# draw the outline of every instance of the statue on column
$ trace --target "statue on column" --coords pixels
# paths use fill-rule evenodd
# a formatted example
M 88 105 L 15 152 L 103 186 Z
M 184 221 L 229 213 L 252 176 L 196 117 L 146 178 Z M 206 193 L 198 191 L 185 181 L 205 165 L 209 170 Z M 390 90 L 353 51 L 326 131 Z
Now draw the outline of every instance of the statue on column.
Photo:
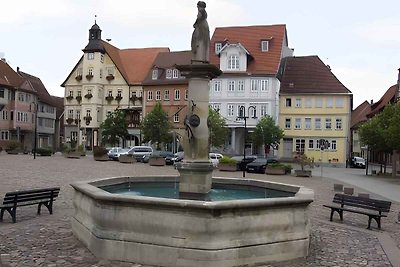
M 193 26 L 194 28 L 191 41 L 192 55 L 192 63 L 209 63 L 209 53 L 210 37 L 209 28 L 207 20 L 206 3 L 202 1 L 197 2 L 198 13 L 197 18 Z

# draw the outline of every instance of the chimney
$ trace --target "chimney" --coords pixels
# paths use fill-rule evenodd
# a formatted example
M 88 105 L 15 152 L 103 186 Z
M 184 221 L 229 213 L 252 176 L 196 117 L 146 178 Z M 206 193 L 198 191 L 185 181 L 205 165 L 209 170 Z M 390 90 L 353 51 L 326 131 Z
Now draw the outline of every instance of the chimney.
M 371 99 L 370 104 L 372 105 L 374 103 L 373 99 Z
M 19 74 L 20 69 L 17 65 L 17 71 Z

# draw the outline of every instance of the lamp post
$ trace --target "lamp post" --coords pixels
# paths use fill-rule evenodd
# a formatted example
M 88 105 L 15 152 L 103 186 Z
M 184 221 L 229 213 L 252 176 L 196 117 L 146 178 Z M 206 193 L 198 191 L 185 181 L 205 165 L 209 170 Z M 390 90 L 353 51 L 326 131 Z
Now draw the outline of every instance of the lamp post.
M 243 119 L 244 121 L 244 135 L 243 154 L 243 160 L 241 166 L 243 170 L 243 178 L 245 177 L 245 173 L 246 171 L 245 167 L 246 153 L 246 147 L 247 129 L 247 119 L 250 118 L 256 119 L 256 106 L 249 106 L 247 110 L 247 116 L 246 114 L 246 110 L 245 106 L 240 106 L 239 109 L 239 116 L 236 118 L 239 120 Z M 251 109 L 253 109 L 253 116 L 249 118 L 249 114 Z
M 34 128 L 35 126 L 34 131 L 34 150 L 33 148 L 34 159 L 36 159 L 37 140 L 37 118 L 38 110 L 38 106 L 37 102 L 33 102 L 30 104 L 34 104 L 35 108 L 35 115 Z

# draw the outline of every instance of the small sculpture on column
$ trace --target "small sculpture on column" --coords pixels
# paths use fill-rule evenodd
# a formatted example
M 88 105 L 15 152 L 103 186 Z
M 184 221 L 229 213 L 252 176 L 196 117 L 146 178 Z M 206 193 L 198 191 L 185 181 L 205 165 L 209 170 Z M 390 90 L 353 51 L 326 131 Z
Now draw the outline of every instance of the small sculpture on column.
M 210 35 L 209 28 L 207 20 L 206 3 L 202 1 L 197 2 L 198 13 L 197 18 L 193 26 L 194 28 L 191 41 L 192 55 L 192 63 L 209 63 L 209 53 Z

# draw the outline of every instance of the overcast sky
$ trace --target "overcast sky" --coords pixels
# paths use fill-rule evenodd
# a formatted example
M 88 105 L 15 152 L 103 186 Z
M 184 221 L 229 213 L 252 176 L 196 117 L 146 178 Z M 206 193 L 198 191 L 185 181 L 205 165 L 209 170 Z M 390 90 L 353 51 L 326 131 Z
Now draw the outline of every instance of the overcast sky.
M 113 45 L 121 49 L 147 47 L 169 47 L 172 51 L 189 50 L 193 24 L 197 15 L 196 0 L 151 0 L 147 1 L 117 0 L 19 0 L 8 1 L 0 0 L 0 51 L 15 70 L 18 65 L 22 71 L 40 77 L 51 95 L 64 96 L 64 88 L 59 86 L 67 77 L 81 56 L 88 41 L 88 32 L 97 14 L 97 23 L 102 28 L 102 39 L 110 38 Z M 353 93 L 355 107 L 367 100 L 377 101 L 389 87 L 397 82 L 398 72 L 400 65 L 400 0 L 380 1 L 358 1 L 338 0 L 334 1 L 308 0 L 301 1 L 295 0 L 278 1 L 262 0 L 207 0 L 208 19 L 211 35 L 216 27 L 231 26 L 286 24 L 290 48 L 294 48 L 295 56 L 318 55 L 325 64 L 329 64 L 334 74 Z

